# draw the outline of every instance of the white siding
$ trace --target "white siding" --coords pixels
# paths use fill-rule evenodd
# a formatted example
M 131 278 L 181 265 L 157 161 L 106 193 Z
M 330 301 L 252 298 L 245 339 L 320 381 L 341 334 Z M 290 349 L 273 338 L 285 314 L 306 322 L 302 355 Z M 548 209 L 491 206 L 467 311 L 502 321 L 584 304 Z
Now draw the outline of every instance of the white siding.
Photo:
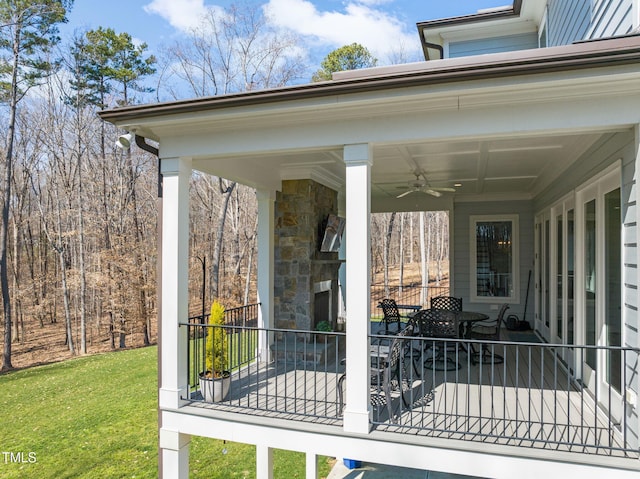
M 452 58 L 476 55 L 530 49 L 538 47 L 537 33 L 533 32 L 532 33 L 513 35 L 450 43 L 449 48 L 449 57 Z

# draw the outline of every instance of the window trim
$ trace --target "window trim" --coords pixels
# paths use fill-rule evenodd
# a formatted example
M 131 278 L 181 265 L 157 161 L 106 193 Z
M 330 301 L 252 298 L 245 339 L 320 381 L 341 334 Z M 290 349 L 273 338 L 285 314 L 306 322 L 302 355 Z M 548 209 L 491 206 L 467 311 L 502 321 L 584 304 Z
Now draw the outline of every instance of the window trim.
M 480 303 L 506 303 L 515 304 L 519 303 L 520 295 L 519 252 L 520 247 L 519 230 L 519 214 L 500 214 L 496 215 L 470 215 L 470 301 Z M 482 222 L 504 222 L 509 220 L 512 224 L 512 274 L 513 278 L 511 294 L 508 296 L 477 296 L 477 242 L 476 233 L 477 223 Z

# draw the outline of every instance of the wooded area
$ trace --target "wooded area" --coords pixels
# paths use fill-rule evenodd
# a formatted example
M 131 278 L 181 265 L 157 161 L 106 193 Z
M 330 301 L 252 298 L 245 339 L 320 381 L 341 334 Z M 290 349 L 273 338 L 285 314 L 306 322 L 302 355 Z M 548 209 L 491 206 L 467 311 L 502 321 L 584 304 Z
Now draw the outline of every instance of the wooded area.
M 160 60 L 146 52 L 146 45 L 135 45 L 130 35 L 106 28 L 80 33 L 67 45 L 57 41 L 57 29 L 72 1 L 25 0 L 0 3 L 0 49 L 5 53 L 0 63 L 2 106 L 2 227 L 0 231 L 0 279 L 3 302 L 3 370 L 99 351 L 150 344 L 156 340 L 156 309 L 157 157 L 136 147 L 126 152 L 113 146 L 120 131 L 97 118 L 98 109 L 163 99 L 222 94 L 242 90 L 280 86 L 300 80 L 306 66 L 296 51 L 296 38 L 281 37 L 269 28 L 259 9 L 252 7 L 229 7 L 223 17 L 211 13 L 189 39 L 169 47 Z M 207 307 L 214 298 L 221 298 L 227 308 L 255 301 L 256 204 L 255 191 L 226 180 L 194 172 L 191 188 L 190 313 L 201 314 L 203 295 Z M 432 259 L 445 266 L 448 255 L 445 213 L 379 214 L 372 221 L 373 272 L 388 272 L 390 267 Z M 431 273 L 442 278 L 445 270 Z

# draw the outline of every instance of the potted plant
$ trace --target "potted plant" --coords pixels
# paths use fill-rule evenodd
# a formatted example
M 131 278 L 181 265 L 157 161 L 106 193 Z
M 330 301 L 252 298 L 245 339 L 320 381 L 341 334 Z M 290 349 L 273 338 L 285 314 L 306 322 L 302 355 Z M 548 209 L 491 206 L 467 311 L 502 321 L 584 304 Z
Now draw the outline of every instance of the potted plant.
M 333 331 L 332 324 L 328 321 L 321 321 L 317 323 L 316 327 L 316 331 L 322 332 L 324 333 Z M 319 342 L 326 342 L 329 335 L 325 334 L 318 334 L 317 333 L 316 338 Z
M 229 355 L 227 339 L 227 331 L 223 327 L 225 316 L 225 308 L 216 300 L 212 305 L 208 323 L 209 325 L 205 348 L 206 370 L 200 374 L 199 381 L 201 394 L 206 402 L 216 402 L 223 401 L 228 394 L 231 380 L 231 373 L 227 370 L 229 362 Z

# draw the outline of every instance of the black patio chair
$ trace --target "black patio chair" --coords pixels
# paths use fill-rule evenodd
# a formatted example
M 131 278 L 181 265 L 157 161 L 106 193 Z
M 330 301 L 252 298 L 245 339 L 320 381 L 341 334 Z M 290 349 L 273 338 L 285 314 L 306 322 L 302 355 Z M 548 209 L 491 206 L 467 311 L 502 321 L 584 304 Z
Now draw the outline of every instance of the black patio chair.
M 461 365 L 456 360 L 449 357 L 449 354 L 457 352 L 458 343 L 450 341 L 440 341 L 438 340 L 458 339 L 460 329 L 456 316 L 453 312 L 441 309 L 426 309 L 418 312 L 413 318 L 415 322 L 418 331 L 416 335 L 425 338 L 424 351 L 425 358 L 423 362 L 425 367 L 437 370 L 444 371 L 460 369 Z
M 439 296 L 431 298 L 431 309 L 436 309 L 452 311 L 462 311 L 462 298 L 455 297 L 449 296 Z
M 509 306 L 505 303 L 501 308 L 496 318 L 492 320 L 480 321 L 473 325 L 467 337 L 473 339 L 489 341 L 493 343 L 501 340 L 501 332 L 503 324 L 505 320 L 505 313 Z M 495 344 L 484 344 L 483 342 L 479 352 L 472 352 L 471 359 L 473 363 L 484 362 L 490 362 L 494 364 L 500 364 L 504 362 L 504 356 L 495 352 Z
M 405 388 L 408 379 L 405 373 L 405 365 L 404 361 L 413 331 L 414 326 L 411 322 L 392 339 L 389 347 L 388 354 L 377 356 L 371 367 L 371 384 L 382 390 L 382 394 L 372 393 L 371 398 L 372 405 L 380 405 L 384 402 L 390 420 L 394 423 L 397 416 L 393 414 L 393 405 L 391 396 L 392 390 L 399 389 L 401 402 L 400 414 L 403 406 L 408 407 L 410 403 L 405 396 Z M 339 404 L 338 409 L 338 417 L 342 414 L 344 403 L 344 393 L 343 389 L 346 378 L 346 372 L 338 378 L 337 387 Z M 377 345 L 378 349 L 385 347 Z
M 398 306 L 395 300 L 388 298 L 384 298 L 379 304 L 383 311 L 383 317 L 379 323 L 384 323 L 385 329 L 383 334 L 398 334 L 402 329 L 401 321 L 403 318 L 408 319 L 408 316 L 400 314 Z M 395 326 L 392 328 L 389 326 Z

